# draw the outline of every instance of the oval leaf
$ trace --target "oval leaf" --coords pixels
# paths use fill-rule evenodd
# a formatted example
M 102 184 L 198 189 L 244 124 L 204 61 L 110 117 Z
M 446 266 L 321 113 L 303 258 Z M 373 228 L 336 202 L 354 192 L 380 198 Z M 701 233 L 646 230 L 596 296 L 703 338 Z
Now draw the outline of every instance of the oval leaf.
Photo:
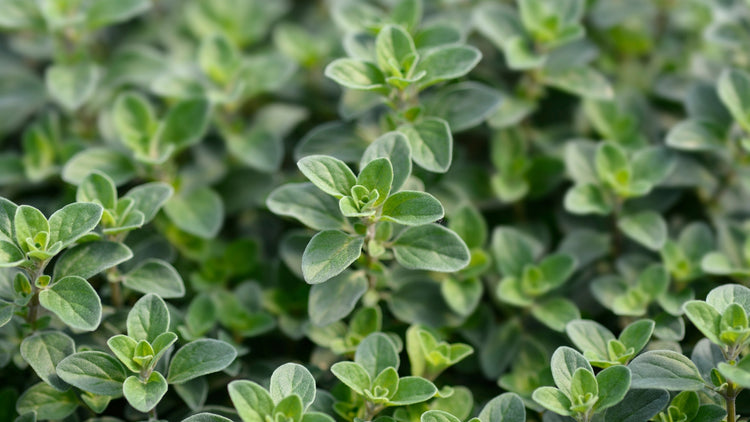
M 101 300 L 91 285 L 83 278 L 76 276 L 69 276 L 61 279 L 48 288 L 39 293 L 39 301 L 42 306 L 56 314 L 64 323 L 70 327 L 86 331 L 93 331 L 98 327 L 101 320 L 102 312 Z

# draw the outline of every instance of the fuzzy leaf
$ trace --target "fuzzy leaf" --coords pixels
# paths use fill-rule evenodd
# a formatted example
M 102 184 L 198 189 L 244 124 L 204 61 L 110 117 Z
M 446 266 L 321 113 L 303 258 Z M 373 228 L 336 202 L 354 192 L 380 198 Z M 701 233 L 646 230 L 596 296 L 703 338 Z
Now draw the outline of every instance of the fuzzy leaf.
M 359 236 L 351 236 L 338 230 L 327 230 L 318 233 L 312 238 L 305 249 L 302 259 L 302 271 L 306 282 L 310 284 L 320 284 L 339 274 L 351 265 L 361 254 L 364 238 Z

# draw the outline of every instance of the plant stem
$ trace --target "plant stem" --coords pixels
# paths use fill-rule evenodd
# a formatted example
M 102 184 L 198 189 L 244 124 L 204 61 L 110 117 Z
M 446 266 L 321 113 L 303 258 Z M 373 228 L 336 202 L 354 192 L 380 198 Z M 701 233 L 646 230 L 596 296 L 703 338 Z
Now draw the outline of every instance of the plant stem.
M 106 272 L 107 279 L 109 283 L 111 292 L 111 298 L 113 306 L 117 309 L 120 309 L 123 305 L 123 300 L 121 284 L 121 277 L 117 267 L 111 267 Z
M 614 200 L 614 206 L 612 212 L 612 254 L 615 259 L 621 254 L 622 248 L 622 234 L 618 226 L 618 222 L 620 217 L 622 205 L 622 199 L 618 196 L 615 195 Z
M 149 421 L 154 421 L 158 420 L 157 412 L 155 407 L 148 412 L 149 417 Z
M 40 304 L 38 295 L 39 293 L 39 289 L 36 284 L 38 278 L 43 275 L 48 261 L 37 262 L 37 263 L 34 269 L 29 273 L 32 290 L 32 297 L 29 303 L 29 307 L 26 319 L 31 328 L 32 332 L 36 330 L 36 322 L 38 318 Z
M 383 409 L 383 405 L 376 405 L 369 401 L 365 401 L 365 412 L 363 416 L 363 421 L 370 421 Z
M 727 422 L 736 422 L 736 398 L 739 392 L 735 389 L 736 385 L 730 380 L 727 380 L 727 389 L 724 398 L 725 398 L 727 414 Z

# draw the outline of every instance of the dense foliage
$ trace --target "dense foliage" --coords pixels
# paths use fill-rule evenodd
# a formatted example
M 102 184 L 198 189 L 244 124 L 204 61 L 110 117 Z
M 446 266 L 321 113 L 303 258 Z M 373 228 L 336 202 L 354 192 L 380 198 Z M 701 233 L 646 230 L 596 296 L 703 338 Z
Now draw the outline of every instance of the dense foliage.
M 0 0 L 0 421 L 361 422 L 562 422 L 733 422 L 750 411 L 750 288 L 750 55 L 750 1 L 733 0 Z

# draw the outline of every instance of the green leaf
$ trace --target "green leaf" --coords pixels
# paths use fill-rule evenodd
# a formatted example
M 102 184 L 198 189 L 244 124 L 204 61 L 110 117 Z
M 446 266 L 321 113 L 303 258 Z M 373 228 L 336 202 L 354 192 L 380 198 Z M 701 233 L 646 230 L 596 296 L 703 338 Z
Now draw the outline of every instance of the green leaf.
M 624 149 L 616 143 L 606 141 L 599 144 L 596 150 L 595 159 L 596 172 L 601 180 L 615 187 L 621 187 L 628 184 L 632 175 L 629 166 L 628 158 Z
M 179 384 L 201 376 L 222 370 L 231 364 L 237 355 L 237 351 L 229 344 L 220 340 L 208 339 L 200 339 L 189 343 L 184 346 L 177 351 L 170 362 L 167 380 L 172 384 Z
M 723 275 L 745 276 L 750 274 L 750 270 L 738 267 L 732 262 L 728 256 L 720 252 L 709 252 L 700 261 L 701 270 L 708 274 Z
M 570 395 L 571 387 L 571 382 L 573 375 L 577 369 L 582 368 L 593 373 L 591 366 L 582 354 L 567 346 L 561 346 L 556 349 L 551 359 L 551 365 L 552 375 L 556 385 L 566 395 Z
M 211 107 L 209 102 L 204 99 L 191 99 L 182 101 L 174 105 L 169 111 L 155 134 L 155 139 L 151 141 L 161 150 L 172 151 L 177 151 L 190 146 L 198 142 L 204 135 L 207 129 L 211 113 Z
M 123 384 L 123 393 L 128 403 L 137 410 L 144 413 L 148 412 L 155 407 L 166 393 L 168 389 L 167 382 L 159 372 L 153 371 L 145 382 L 141 380 L 138 376 L 131 376 L 127 378 Z
M 129 336 L 123 335 L 116 335 L 109 338 L 107 344 L 118 359 L 130 370 L 137 373 L 141 371 L 141 366 L 133 360 L 138 342 Z
M 450 413 L 442 410 L 428 410 L 420 415 L 420 422 L 460 422 L 460 419 Z
M 566 333 L 576 347 L 589 359 L 593 357 L 598 360 L 608 360 L 608 342 L 615 339 L 614 335 L 607 328 L 595 321 L 591 320 L 575 320 L 569 322 L 564 329 Z
M 72 112 L 77 110 L 93 96 L 100 77 L 100 71 L 98 67 L 92 63 L 86 62 L 79 62 L 81 63 L 69 65 L 57 64 L 48 67 L 45 74 L 45 79 L 47 90 L 51 97 L 68 111 Z
M 632 375 L 631 387 L 635 389 L 654 388 L 659 388 L 671 391 L 684 390 L 697 391 L 703 389 L 705 384 L 695 364 L 682 354 L 668 350 L 658 350 L 647 352 L 635 358 L 629 365 Z
M 125 286 L 136 291 L 143 293 L 153 293 L 163 298 L 176 298 L 183 297 L 185 293 L 185 288 L 182 278 L 172 265 L 163 260 L 155 259 L 147 259 L 123 276 L 122 281 Z
M 544 408 L 560 415 L 567 416 L 573 415 L 573 413 L 570 409 L 572 405 L 567 396 L 560 389 L 545 386 L 536 389 L 532 395 L 533 400 Z
M 115 184 L 109 176 L 99 171 L 93 171 L 81 182 L 76 192 L 76 202 L 90 202 L 97 203 L 106 209 L 115 209 L 117 205 L 117 192 Z
M 598 185 L 591 183 L 577 184 L 567 191 L 564 200 L 564 206 L 566 210 L 574 214 L 590 214 L 607 215 L 611 213 L 612 209 L 612 205 L 603 189 Z
M 726 127 L 711 120 L 689 119 L 678 123 L 669 130 L 666 139 L 666 145 L 676 149 L 687 151 L 707 151 L 720 150 L 725 147 L 726 139 Z
M 128 314 L 127 321 L 127 332 L 128 336 L 138 341 L 145 340 L 152 343 L 160 334 L 168 331 L 170 323 L 170 314 L 165 302 L 157 294 L 147 294 L 138 300 L 133 306 Z
M 359 344 L 355 353 L 354 361 L 365 369 L 369 375 L 372 380 L 385 369 L 391 367 L 398 369 L 400 362 L 399 355 L 393 342 L 387 335 L 377 332 L 368 336 Z
M 24 339 L 20 347 L 20 353 L 23 358 L 34 370 L 41 379 L 58 391 L 65 391 L 71 387 L 58 376 L 55 369 L 58 363 L 68 356 L 75 352 L 75 342 L 68 336 L 61 332 L 53 331 L 37 333 Z
M 22 415 L 26 414 L 34 411 L 36 418 L 32 420 L 57 420 L 66 418 L 73 413 L 79 404 L 75 394 L 73 390 L 61 392 L 44 383 L 36 383 L 28 389 L 19 397 L 15 407 L 17 412 Z
M 668 405 L 670 397 L 667 391 L 660 389 L 631 389 L 619 403 L 607 409 L 604 413 L 604 419 L 608 422 L 639 422 L 649 420 Z
M 98 224 L 101 218 L 103 210 L 101 206 L 97 204 L 87 203 L 73 203 L 66 206 L 52 214 L 49 219 L 50 233 L 50 245 L 54 245 L 58 241 L 62 243 L 62 247 L 68 246 L 95 228 Z
M 90 28 L 99 28 L 128 20 L 147 11 L 151 8 L 151 3 L 147 0 L 99 0 L 91 4 L 87 11 L 87 22 Z
M 391 20 L 402 26 L 409 31 L 412 32 L 422 19 L 423 9 L 423 5 L 421 0 L 402 0 L 397 2 L 391 11 Z
M 360 236 L 351 236 L 343 232 L 335 230 L 325 230 L 315 235 L 310 241 L 305 249 L 302 259 L 302 270 L 305 281 L 310 284 L 319 284 L 339 274 L 347 268 L 360 256 L 364 242 L 364 238 Z
M 50 229 L 49 224 L 43 214 L 37 209 L 33 207 L 25 205 L 21 205 L 16 210 L 14 218 L 14 227 L 16 235 L 17 244 L 21 246 L 24 251 L 28 251 L 27 239 L 34 239 L 37 234 L 43 232 L 49 233 Z
M 79 244 L 65 251 L 58 259 L 55 264 L 53 280 L 58 280 L 67 276 L 76 276 L 87 279 L 107 269 L 115 266 L 132 258 L 133 254 L 131 250 L 123 244 L 118 242 L 102 241 L 96 241 Z
M 393 168 L 388 158 L 383 157 L 381 158 L 376 158 L 368 162 L 361 170 L 357 178 L 357 184 L 365 187 L 371 191 L 376 190 L 380 197 L 373 203 L 374 207 L 378 206 L 384 202 L 390 193 L 393 180 Z
M 636 354 L 640 352 L 646 345 L 649 341 L 654 331 L 655 324 L 653 320 L 647 319 L 643 319 L 632 323 L 625 327 L 620 334 L 619 339 L 627 348 L 633 348 Z
M 14 218 L 18 207 L 12 202 L 0 196 L 0 240 L 14 242 L 15 240 L 13 225 Z
M 121 185 L 132 179 L 136 173 L 135 165 L 129 156 L 122 152 L 107 148 L 88 148 L 78 153 L 68 160 L 63 168 L 61 176 L 64 181 L 76 185 L 81 183 L 85 177 L 93 171 L 99 171 L 108 175 L 114 181 L 116 185 Z
M 463 82 L 457 84 L 453 84 L 441 89 L 435 94 L 424 100 L 425 114 L 438 117 L 447 121 L 453 133 L 457 133 L 476 126 L 492 116 L 500 108 L 501 104 L 505 104 L 505 97 L 498 91 L 488 86 L 474 82 Z
M 187 192 L 183 192 L 170 198 L 164 206 L 164 211 L 173 223 L 180 229 L 190 234 L 206 239 L 214 238 L 221 228 L 224 218 L 224 206 L 221 197 L 213 190 L 207 187 L 203 187 Z
M 224 131 L 223 136 L 231 153 L 245 164 L 254 169 L 266 173 L 273 173 L 277 171 L 280 166 L 283 159 L 284 151 L 284 147 L 283 140 L 280 136 L 265 128 L 257 125 L 253 125 L 242 131 L 235 132 L 231 131 Z
M 470 249 L 479 248 L 483 247 L 487 240 L 487 224 L 484 218 L 477 208 L 468 204 L 464 204 L 452 212 L 448 226 L 448 228 L 457 233 L 465 242 Z
M 544 72 L 543 79 L 545 83 L 560 89 L 585 98 L 604 100 L 608 100 L 614 98 L 614 90 L 604 75 L 594 68 L 586 66 L 587 67 L 575 67 L 555 72 Z
M 393 253 L 400 264 L 409 269 L 420 269 L 444 272 L 453 272 L 462 269 L 469 263 L 470 253 L 463 240 L 453 232 L 441 226 L 434 224 L 408 227 L 396 238 L 393 244 Z
M 208 77 L 219 85 L 224 86 L 230 83 L 239 62 L 239 53 L 235 45 L 223 34 L 218 34 L 213 36 L 203 38 L 199 49 L 198 62 L 202 70 Z
M 296 395 L 291 395 L 286 397 L 276 404 L 273 411 L 273 415 L 278 418 L 281 418 L 288 421 L 296 422 L 300 422 L 304 411 L 300 397 Z
M 277 368 L 271 375 L 269 392 L 274 402 L 278 403 L 285 397 L 295 394 L 299 396 L 302 401 L 303 407 L 305 410 L 314 402 L 316 393 L 315 384 L 315 380 L 310 372 L 303 366 L 293 363 L 287 363 Z
M 411 67 L 418 57 L 414 43 L 409 33 L 399 26 L 385 25 L 378 33 L 375 43 L 375 54 L 378 66 L 383 71 L 392 76 L 403 77 L 410 73 Z
M 144 224 L 150 222 L 165 203 L 170 199 L 174 192 L 172 186 L 162 182 L 153 182 L 144 184 L 134 187 L 123 198 L 132 198 L 134 202 L 133 210 L 141 212 L 144 216 Z
M 331 230 L 343 228 L 346 222 L 339 209 L 338 201 L 324 194 L 311 183 L 303 183 L 295 184 L 291 183 L 278 187 L 267 197 L 266 204 L 270 211 L 278 215 L 287 216 L 295 218 L 307 226 L 317 230 Z
M 652 146 L 639 149 L 633 154 L 631 162 L 634 179 L 634 183 L 645 183 L 652 187 L 660 183 L 671 174 L 675 167 L 676 161 L 674 154 L 671 150 L 662 146 Z
M 532 237 L 514 228 L 501 226 L 494 228 L 492 236 L 492 247 L 493 257 L 495 261 L 499 272 L 506 276 L 512 276 L 521 277 L 523 273 L 524 267 L 528 264 L 533 264 L 538 256 L 542 253 L 543 248 L 542 244 Z
M 571 301 L 565 298 L 559 297 L 555 297 L 546 300 L 534 305 L 531 309 L 531 313 L 536 319 L 552 329 L 560 332 L 564 331 L 567 323 L 573 320 L 580 318 L 580 312 L 575 304 Z
M 144 95 L 134 92 L 124 92 L 116 98 L 112 112 L 112 121 L 114 129 L 121 142 L 132 151 L 138 159 L 149 160 L 157 160 L 160 153 L 160 146 L 154 142 L 153 136 L 158 127 L 158 122 L 152 105 Z
M 389 132 L 381 136 L 371 143 L 363 153 L 360 163 L 360 168 L 364 168 L 368 163 L 378 158 L 388 158 L 392 166 L 393 176 L 391 191 L 396 192 L 402 187 L 411 173 L 412 169 L 411 150 L 407 139 L 405 135 L 399 132 Z
M 442 206 L 436 198 L 426 192 L 410 191 L 402 191 L 389 196 L 383 205 L 381 219 L 385 221 L 389 221 L 410 226 L 417 226 L 431 223 L 444 217 L 444 211 Z
M 683 309 L 686 315 L 696 328 L 713 343 L 719 345 L 723 344 L 719 337 L 722 331 L 720 326 L 721 318 L 721 314 L 712 306 L 705 302 L 694 300 L 688 302 L 683 305 Z
M 750 76 L 744 71 L 737 69 L 727 69 L 720 75 L 717 85 L 717 90 L 721 100 L 730 112 L 737 123 L 746 131 L 750 131 Z
M 451 309 L 459 315 L 467 317 L 477 308 L 483 292 L 484 291 L 482 282 L 476 278 L 472 278 L 460 281 L 453 278 L 448 278 L 441 283 L 441 292 L 446 302 Z
M 391 405 L 400 406 L 424 402 L 435 396 L 438 391 L 436 386 L 431 382 L 424 378 L 416 376 L 407 376 L 399 379 L 398 388 L 394 396 L 389 399 L 388 404 Z
M 116 359 L 105 353 L 96 351 L 85 351 L 76 353 L 65 358 L 58 364 L 56 369 L 59 376 L 66 382 L 82 390 L 95 394 L 118 397 L 122 395 L 122 384 L 126 378 L 126 370 Z
M 68 326 L 85 331 L 93 331 L 98 327 L 102 316 L 102 308 L 101 301 L 97 293 L 85 279 L 77 276 L 68 276 L 62 278 L 51 286 L 39 293 L 39 301 L 42 306 L 54 313 Z
M 458 78 L 467 74 L 478 64 L 482 57 L 482 53 L 476 48 L 472 46 L 460 45 L 448 45 L 429 50 L 420 60 L 416 68 L 416 72 L 425 71 L 428 75 L 418 82 L 423 87 L 442 81 Z
M 364 274 L 360 272 L 343 272 L 324 283 L 313 285 L 308 296 L 308 312 L 311 322 L 318 326 L 326 326 L 344 318 L 352 312 L 360 298 L 364 295 L 368 288 L 368 283 Z
M 706 298 L 706 302 L 715 308 L 718 312 L 723 313 L 727 307 L 734 303 L 739 304 L 745 310 L 746 314 L 750 314 L 750 289 L 742 285 L 736 284 L 727 284 L 715 288 L 710 291 Z
M 433 117 L 429 117 L 417 123 L 404 125 L 398 128 L 406 137 L 410 146 L 413 160 L 420 166 L 429 171 L 439 173 L 445 173 L 451 165 L 453 152 L 453 141 L 449 126 L 445 120 Z
M 512 393 L 504 393 L 490 400 L 483 408 L 478 417 L 481 422 L 526 422 L 526 417 L 525 406 L 519 395 Z
M 331 372 L 342 382 L 358 394 L 360 395 L 364 395 L 364 390 L 369 389 L 371 384 L 371 378 L 367 371 L 358 363 L 347 361 L 342 362 L 337 362 L 331 366 Z
M 300 170 L 313 184 L 326 193 L 337 198 L 350 195 L 351 189 L 357 182 L 357 178 L 348 166 L 342 161 L 329 156 L 319 155 L 310 155 L 299 160 L 297 165 Z
M 661 250 L 664 246 L 667 240 L 667 228 L 666 223 L 660 214 L 653 211 L 644 211 L 639 213 L 621 218 L 618 222 L 618 227 L 629 237 L 649 249 L 655 251 Z
M 539 268 L 543 274 L 544 278 L 548 285 L 547 288 L 550 289 L 558 287 L 564 283 L 571 276 L 575 270 L 577 265 L 576 259 L 567 254 L 557 253 L 548 256 L 541 260 L 539 264 Z
M 182 422 L 232 422 L 232 420 L 221 416 L 209 413 L 199 413 L 182 420 Z
M 630 371 L 627 367 L 617 365 L 603 370 L 596 375 L 596 379 L 598 386 L 598 393 L 599 399 L 593 408 L 599 411 L 611 407 L 623 400 L 630 387 L 631 376 Z
M 0 327 L 6 325 L 13 318 L 15 311 L 15 307 L 13 303 L 4 301 L 5 300 L 0 300 Z
M 669 284 L 669 274 L 663 266 L 658 264 L 649 265 L 638 277 L 636 286 L 653 299 L 661 297 L 667 292 Z
M 374 91 L 384 89 L 385 77 L 378 67 L 371 63 L 366 61 L 346 58 L 337 59 L 327 65 L 324 72 L 325 76 L 333 80 L 337 83 L 345 87 L 358 90 Z
M 270 395 L 264 388 L 253 382 L 245 380 L 236 380 L 229 383 L 228 388 L 230 398 L 239 415 L 243 422 L 264 422 L 266 417 L 272 415 L 274 403 Z
M 734 365 L 726 362 L 720 362 L 717 367 L 719 372 L 728 379 L 742 387 L 747 388 L 750 386 L 750 359 L 746 356 Z
M 9 242 L 5 240 L 0 240 L 0 268 L 15 267 L 21 264 L 26 261 L 26 257 L 23 251 L 18 248 L 14 243 Z
M 571 379 L 571 384 L 570 397 L 574 398 L 588 397 L 586 396 L 594 397 L 598 396 L 599 392 L 597 381 L 593 373 L 585 368 L 577 368 Z M 590 403 L 584 402 L 585 405 Z M 576 402 L 576 406 L 580 405 Z

